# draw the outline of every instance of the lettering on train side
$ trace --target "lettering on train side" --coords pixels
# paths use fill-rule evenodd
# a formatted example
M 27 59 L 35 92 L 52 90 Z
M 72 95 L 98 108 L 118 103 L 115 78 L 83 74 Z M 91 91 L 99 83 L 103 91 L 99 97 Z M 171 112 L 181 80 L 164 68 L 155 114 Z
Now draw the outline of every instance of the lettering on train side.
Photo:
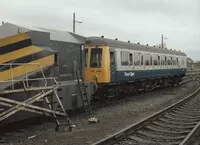
M 136 75 L 135 74 L 134 72 L 124 72 L 124 76 L 128 77 L 132 77 Z

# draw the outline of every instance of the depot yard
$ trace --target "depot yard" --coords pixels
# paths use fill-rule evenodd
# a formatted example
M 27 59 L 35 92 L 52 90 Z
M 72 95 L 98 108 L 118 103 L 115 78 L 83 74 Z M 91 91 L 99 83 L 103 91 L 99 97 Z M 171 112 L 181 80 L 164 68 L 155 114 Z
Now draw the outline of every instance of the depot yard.
M 168 88 L 155 92 L 146 93 L 137 95 L 124 100 L 119 101 L 112 105 L 94 110 L 94 117 L 98 118 L 100 122 L 98 123 L 90 124 L 84 114 L 72 115 L 71 120 L 75 123 L 76 127 L 72 132 L 69 132 L 68 129 L 62 129 L 58 132 L 54 131 L 55 124 L 53 121 L 40 124 L 33 125 L 29 125 L 28 127 L 11 132 L 7 133 L 2 139 L 6 142 L 1 145 L 30 145 L 38 145 L 42 144 L 55 145 L 79 145 L 90 144 L 105 137 L 118 131 L 148 116 L 178 101 L 186 96 L 197 88 L 197 84 L 195 81 L 173 88 Z

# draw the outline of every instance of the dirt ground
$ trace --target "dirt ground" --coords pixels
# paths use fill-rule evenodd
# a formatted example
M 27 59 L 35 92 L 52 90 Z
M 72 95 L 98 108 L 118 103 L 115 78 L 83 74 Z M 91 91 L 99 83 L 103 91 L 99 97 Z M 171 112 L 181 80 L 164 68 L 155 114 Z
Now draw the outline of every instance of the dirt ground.
M 151 115 L 156 112 L 178 101 L 193 91 L 197 88 L 196 82 L 192 82 L 173 88 L 169 88 L 156 92 L 149 93 L 145 94 L 141 94 L 128 98 L 128 100 L 124 100 L 108 107 L 103 108 L 99 109 L 94 112 L 96 117 L 101 121 L 95 124 L 89 124 L 87 119 L 83 116 L 78 116 L 76 115 L 70 118 L 75 123 L 76 127 L 73 132 L 69 132 L 65 129 L 58 132 L 54 132 L 55 123 L 53 122 L 44 123 L 39 125 L 30 125 L 29 127 L 17 130 L 8 134 L 2 138 L 8 142 L 1 145 L 86 145 L 96 141 L 116 132 L 146 117 Z M 29 139 L 30 135 L 34 138 Z

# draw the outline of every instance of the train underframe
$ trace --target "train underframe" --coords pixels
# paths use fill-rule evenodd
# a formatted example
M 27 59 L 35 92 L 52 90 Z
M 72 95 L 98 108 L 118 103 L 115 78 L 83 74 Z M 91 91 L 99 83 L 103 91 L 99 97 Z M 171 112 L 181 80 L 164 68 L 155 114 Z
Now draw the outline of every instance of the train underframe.
M 105 84 L 100 84 L 96 85 L 98 86 L 94 94 L 93 93 L 92 102 L 94 102 L 99 101 L 104 103 L 111 99 L 119 99 L 121 98 L 125 99 L 128 97 L 133 96 L 139 92 L 147 92 L 153 90 L 160 89 L 165 87 L 174 86 L 178 85 L 181 81 L 184 75 L 179 75 L 181 76 L 169 76 L 158 78 L 141 79 L 139 80 L 128 82 L 113 83 Z

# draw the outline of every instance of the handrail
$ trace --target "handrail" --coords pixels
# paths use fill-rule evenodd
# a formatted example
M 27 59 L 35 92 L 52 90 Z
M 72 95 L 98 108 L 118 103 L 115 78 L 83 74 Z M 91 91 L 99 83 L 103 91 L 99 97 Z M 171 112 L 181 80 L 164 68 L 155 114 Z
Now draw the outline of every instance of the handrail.
M 0 66 L 2 65 L 2 66 L 15 65 L 22 65 L 26 64 L 31 65 L 36 65 L 40 63 L 1 63 Z
M 10 64 L 11 77 L 12 81 L 12 89 L 14 90 L 13 77 L 12 65 Z
M 36 80 L 40 81 L 38 80 L 43 80 L 43 78 L 36 78 L 34 79 L 27 79 L 30 81 L 38 81 Z M 52 80 L 58 77 L 49 77 L 45 79 L 48 80 Z M 4 81 L 0 81 L 0 83 L 12 82 L 10 81 L 12 80 L 8 80 Z M 13 78 L 13 82 L 23 81 L 23 79 L 18 80 L 14 80 Z
M 40 64 L 41 63 L 2 63 L 4 64 L 0 64 L 0 66 L 8 66 L 10 67 L 10 71 L 11 79 L 12 80 L 0 81 L 0 83 L 11 82 L 12 82 L 12 87 L 13 91 L 15 89 L 14 86 L 14 82 L 17 82 L 22 81 L 24 84 L 24 80 L 26 83 L 24 85 L 25 89 L 30 87 L 28 86 L 29 82 L 29 81 L 33 81 L 36 80 L 34 81 L 44 80 L 44 85 L 45 87 L 48 86 L 47 78 L 46 77 L 44 73 L 43 69 Z M 41 72 L 42 76 L 42 78 L 31 79 L 27 78 L 29 77 L 28 73 L 31 73 L 31 71 L 29 72 L 27 68 L 27 67 L 31 65 L 37 65 L 39 68 L 39 72 Z M 18 65 L 24 67 L 25 74 L 25 78 L 19 79 L 20 80 L 15 80 L 14 77 L 13 66 L 15 66 Z M 36 71 L 38 71 L 37 69 Z M 53 79 L 52 77 L 51 79 Z

